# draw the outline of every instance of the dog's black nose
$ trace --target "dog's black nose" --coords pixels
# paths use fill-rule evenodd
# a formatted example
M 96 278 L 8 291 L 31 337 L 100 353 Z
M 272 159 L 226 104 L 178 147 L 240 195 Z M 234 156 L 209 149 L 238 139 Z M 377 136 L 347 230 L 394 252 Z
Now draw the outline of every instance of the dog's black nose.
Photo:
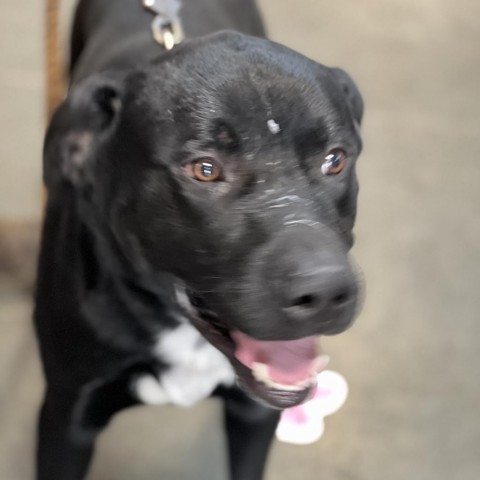
M 293 320 L 303 320 L 316 318 L 320 322 L 334 322 L 344 315 L 345 311 L 351 309 L 352 303 L 356 303 L 357 289 L 352 272 L 348 265 L 337 264 L 320 266 L 307 269 L 302 269 L 289 275 L 283 309 L 289 318 Z
M 277 237 L 275 247 L 272 249 L 268 268 L 273 287 L 272 292 L 277 300 L 287 322 L 292 328 L 299 329 L 303 332 L 315 334 L 333 334 L 344 330 L 353 320 L 358 300 L 358 288 L 356 277 L 348 260 L 347 249 L 334 233 L 325 230 L 319 231 L 312 229 L 296 229 Z

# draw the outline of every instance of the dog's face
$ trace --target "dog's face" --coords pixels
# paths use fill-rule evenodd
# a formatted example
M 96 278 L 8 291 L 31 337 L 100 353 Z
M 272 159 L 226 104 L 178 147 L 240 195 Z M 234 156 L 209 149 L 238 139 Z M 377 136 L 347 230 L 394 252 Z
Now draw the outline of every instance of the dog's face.
M 102 75 L 74 88 L 54 118 L 46 142 L 46 182 L 51 187 L 62 180 L 76 187 L 84 209 L 111 233 L 117 247 L 134 266 L 148 273 L 169 272 L 178 279 L 177 294 L 201 332 L 231 359 L 245 385 L 269 404 L 284 407 L 304 401 L 313 386 L 313 371 L 324 366 L 325 358 L 316 356 L 315 340 L 318 335 L 340 333 L 352 322 L 357 305 L 358 287 L 348 259 L 356 208 L 357 184 L 354 166 L 361 147 L 359 128 L 362 112 L 362 99 L 350 78 L 340 70 L 329 69 L 272 42 L 226 32 L 183 44 L 150 65 L 119 80 Z

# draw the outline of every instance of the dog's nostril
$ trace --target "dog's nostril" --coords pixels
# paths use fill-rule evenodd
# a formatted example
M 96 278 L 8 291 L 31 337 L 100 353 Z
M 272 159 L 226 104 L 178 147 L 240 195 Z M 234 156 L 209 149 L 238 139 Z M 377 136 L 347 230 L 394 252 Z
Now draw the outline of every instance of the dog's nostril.
M 290 306 L 291 307 L 300 307 L 307 308 L 313 305 L 315 300 L 313 295 L 308 294 L 297 297 L 293 300 Z
M 346 303 L 347 303 L 350 297 L 349 293 L 347 290 L 343 290 L 345 291 L 340 292 L 331 299 L 332 305 L 335 306 L 341 306 Z

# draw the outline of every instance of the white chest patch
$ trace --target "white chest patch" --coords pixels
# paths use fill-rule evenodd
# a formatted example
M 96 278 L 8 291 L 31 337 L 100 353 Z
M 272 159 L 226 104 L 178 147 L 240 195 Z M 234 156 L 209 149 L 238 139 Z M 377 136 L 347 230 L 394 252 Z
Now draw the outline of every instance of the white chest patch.
M 176 405 L 188 407 L 209 396 L 218 385 L 232 386 L 234 382 L 233 369 L 226 357 L 205 340 L 193 326 L 186 323 L 173 330 L 162 333 L 154 350 L 155 355 L 170 366 L 157 377 L 149 374 L 138 377 L 132 385 L 133 390 L 140 401 L 147 404 L 161 404 L 172 403 Z

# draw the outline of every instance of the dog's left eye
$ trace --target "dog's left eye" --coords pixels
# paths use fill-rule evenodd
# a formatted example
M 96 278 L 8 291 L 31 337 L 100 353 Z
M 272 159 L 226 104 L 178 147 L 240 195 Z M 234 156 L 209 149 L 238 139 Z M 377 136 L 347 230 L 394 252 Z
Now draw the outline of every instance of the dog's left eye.
M 321 170 L 324 175 L 335 175 L 341 172 L 344 168 L 346 164 L 346 153 L 341 149 L 336 148 L 330 151 L 328 155 L 326 156 L 322 165 Z
M 210 182 L 219 181 L 223 179 L 223 170 L 221 166 L 217 161 L 212 158 L 205 157 L 196 160 L 188 164 L 184 168 L 185 172 L 191 177 L 199 181 L 206 182 Z

